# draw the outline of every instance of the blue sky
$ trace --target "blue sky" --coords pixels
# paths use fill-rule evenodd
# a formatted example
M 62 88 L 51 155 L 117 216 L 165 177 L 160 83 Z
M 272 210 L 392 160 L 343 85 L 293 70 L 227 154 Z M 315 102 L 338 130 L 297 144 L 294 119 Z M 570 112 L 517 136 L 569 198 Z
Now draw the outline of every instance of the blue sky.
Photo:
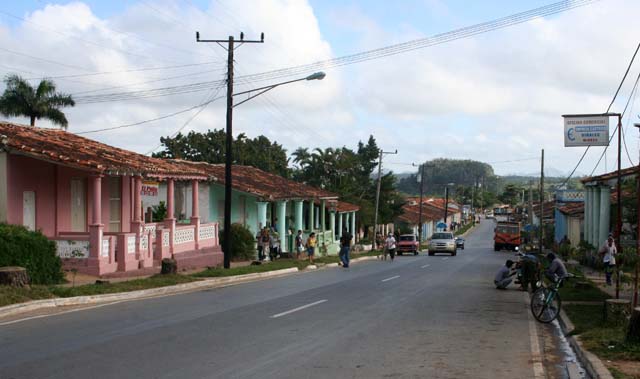
M 292 85 L 248 104 L 237 113 L 236 130 L 250 135 L 263 134 L 282 143 L 291 151 L 298 147 L 351 146 L 373 134 L 384 149 L 398 149 L 400 154 L 389 161 L 388 168 L 397 171 L 411 170 L 405 164 L 438 157 L 473 159 L 494 163 L 497 174 L 534 173 L 539 165 L 535 158 L 545 148 L 550 171 L 569 172 L 584 150 L 563 148 L 561 113 L 602 112 L 607 106 L 637 42 L 640 28 L 632 17 L 640 8 L 633 0 L 604 0 L 587 7 L 466 39 L 391 57 L 329 70 L 322 83 Z M 396 1 L 278 0 L 234 1 L 230 0 L 110 1 L 24 1 L 5 1 L 0 6 L 0 47 L 82 67 L 92 72 L 162 66 L 171 62 L 185 63 L 224 59 L 224 52 L 215 46 L 204 46 L 193 41 L 193 31 L 200 30 L 209 37 L 245 32 L 249 38 L 265 30 L 265 46 L 240 48 L 237 55 L 238 75 L 254 73 L 337 57 L 457 29 L 548 4 L 553 1 L 508 1 L 416 0 Z M 157 117 L 198 104 L 206 93 L 127 102 L 79 105 L 68 112 L 72 124 L 79 132 Z M 167 86 L 220 78 L 221 72 L 198 73 L 195 68 L 160 72 L 98 76 L 58 82 L 60 88 L 73 94 L 114 85 L 150 89 L 165 84 L 131 85 L 181 73 L 195 76 L 166 81 Z M 188 113 L 163 121 L 106 133 L 90 134 L 91 138 L 144 153 L 157 145 L 159 135 L 171 135 L 194 115 Z M 71 69 L 0 51 L 5 66 L 49 76 L 74 73 Z M 183 131 L 223 127 L 224 121 L 223 105 L 214 103 L 188 123 Z M 602 148 L 591 151 L 579 172 L 591 173 Z M 632 160 L 637 161 L 638 137 L 631 130 L 626 134 Z M 610 152 L 594 173 L 610 170 L 614 166 L 615 154 Z M 631 87 L 627 83 L 613 109 L 623 108 Z M 630 83 L 640 70 L 640 63 L 632 69 Z M 1 12 L 28 18 L 26 23 Z M 633 101 L 631 117 L 638 114 Z

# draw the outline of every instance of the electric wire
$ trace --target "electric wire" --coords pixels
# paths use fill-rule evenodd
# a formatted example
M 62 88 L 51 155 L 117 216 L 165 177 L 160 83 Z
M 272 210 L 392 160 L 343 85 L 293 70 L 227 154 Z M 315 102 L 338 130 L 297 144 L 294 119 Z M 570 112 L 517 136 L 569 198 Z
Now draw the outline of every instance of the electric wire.
M 523 23 L 535 19 L 552 15 L 591 4 L 600 0 L 577 0 L 573 1 L 562 1 L 491 21 L 439 34 L 432 37 L 428 37 L 336 58 L 320 61 L 313 63 L 274 70 L 256 74 L 247 75 L 236 78 L 237 80 L 244 79 L 250 82 L 257 82 L 278 79 L 311 72 L 320 69 L 329 69 L 363 62 L 408 52 L 450 42 L 461 39 Z M 206 90 L 213 86 L 217 86 L 220 82 L 199 82 L 171 88 L 151 89 L 148 95 L 152 97 L 188 93 Z M 113 101 L 121 101 L 134 99 L 145 98 L 147 93 L 136 91 L 106 94 L 102 96 L 83 99 L 76 99 L 78 103 L 91 103 Z
M 611 108 L 615 101 L 618 95 L 621 88 L 625 81 L 629 71 L 633 64 L 638 51 L 640 48 L 640 43 L 639 43 L 629 63 L 621 81 L 605 113 L 609 113 Z M 576 171 L 584 159 L 591 146 L 590 144 L 585 150 L 576 165 L 573 169 L 569 175 L 563 182 L 559 187 L 564 187 L 568 182 Z M 592 176 L 595 170 L 599 164 L 602 158 L 606 152 L 606 146 L 602 155 L 598 161 L 592 172 L 590 176 Z M 609 144 L 613 138 L 613 134 L 609 141 Z M 616 128 L 617 131 L 617 125 Z

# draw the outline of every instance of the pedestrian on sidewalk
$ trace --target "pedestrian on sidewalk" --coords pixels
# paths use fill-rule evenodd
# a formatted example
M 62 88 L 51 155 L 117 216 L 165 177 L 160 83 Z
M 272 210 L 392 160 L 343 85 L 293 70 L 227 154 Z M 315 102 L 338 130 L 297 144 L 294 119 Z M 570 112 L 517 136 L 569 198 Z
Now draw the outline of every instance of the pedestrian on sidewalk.
M 302 252 L 303 252 L 304 248 L 304 244 L 302 236 L 302 230 L 298 230 L 297 234 L 295 238 L 295 243 L 296 259 L 299 259 Z
M 316 236 L 314 232 L 312 232 L 307 240 L 306 245 L 310 263 L 313 264 L 314 262 L 313 260 L 317 243 Z
M 349 258 L 350 248 L 352 237 L 350 233 L 344 228 L 340 238 L 340 250 L 339 255 L 342 267 L 347 268 L 349 267 Z
M 393 235 L 392 233 L 389 233 L 387 238 L 385 242 L 385 247 L 387 250 L 390 256 L 391 261 L 395 261 L 394 260 L 396 249 L 396 240 Z M 385 254 L 385 258 L 386 260 L 386 256 Z
M 259 244 L 259 260 L 262 261 L 266 258 L 267 253 L 267 249 L 271 248 L 270 247 L 270 233 L 269 228 L 265 226 L 262 230 Z
M 612 285 L 612 274 L 615 269 L 616 263 L 615 257 L 617 253 L 617 249 L 612 235 L 609 236 L 607 240 L 600 249 L 599 252 L 603 257 L 603 260 L 606 278 L 606 285 Z
M 516 271 L 511 269 L 514 263 L 512 260 L 507 260 L 505 264 L 499 269 L 494 278 L 494 282 L 496 289 L 505 290 L 512 281 L 511 277 L 516 275 Z

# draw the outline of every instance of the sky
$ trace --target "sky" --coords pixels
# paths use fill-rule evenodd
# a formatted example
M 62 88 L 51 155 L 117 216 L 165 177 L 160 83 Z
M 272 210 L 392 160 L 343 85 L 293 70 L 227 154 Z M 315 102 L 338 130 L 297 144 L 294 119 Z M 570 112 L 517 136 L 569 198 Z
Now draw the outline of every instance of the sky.
M 219 84 L 226 72 L 226 50 L 217 44 L 195 42 L 195 30 L 208 39 L 223 39 L 244 32 L 246 39 L 259 39 L 260 32 L 265 34 L 264 44 L 244 44 L 235 50 L 236 92 L 303 77 L 314 71 L 303 71 L 291 76 L 260 81 L 241 79 L 245 76 L 330 59 L 436 35 L 550 4 L 552 0 L 492 1 L 434 0 L 375 1 L 299 0 L 146 0 L 80 1 L 11 0 L 0 2 L 0 76 L 16 73 L 36 83 L 43 77 L 53 78 L 60 92 L 72 94 L 79 104 L 66 110 L 70 132 L 83 133 L 158 119 L 152 122 L 82 135 L 109 144 L 145 154 L 159 149 L 161 135 L 225 128 L 225 87 Z M 323 81 L 303 81 L 281 86 L 234 109 L 234 132 L 253 137 L 263 134 L 292 152 L 298 147 L 355 147 L 373 135 L 382 149 L 399 153 L 385 157 L 384 169 L 396 172 L 413 172 L 412 164 L 435 158 L 472 159 L 490 163 L 498 175 L 539 173 L 541 149 L 545 149 L 545 174 L 553 176 L 571 173 L 585 148 L 564 148 L 562 114 L 605 112 L 640 41 L 640 2 L 633 0 L 602 0 L 569 11 L 466 38 L 369 61 L 324 69 L 327 75 Z M 632 68 L 611 111 L 620 112 L 631 101 L 622 123 L 628 152 L 623 150 L 622 168 L 638 163 L 639 139 L 634 123 L 640 122 L 640 101 L 630 94 L 640 70 L 640 55 Z M 188 93 L 91 103 L 88 96 L 156 89 L 207 82 Z M 578 169 L 579 175 L 598 174 L 616 169 L 616 146 L 614 142 L 599 166 L 595 166 L 604 148 L 592 147 Z M 46 120 L 39 120 L 37 126 L 52 127 Z M 28 123 L 28 119 L 18 118 L 10 121 Z M 196 107 L 213 99 L 206 107 Z

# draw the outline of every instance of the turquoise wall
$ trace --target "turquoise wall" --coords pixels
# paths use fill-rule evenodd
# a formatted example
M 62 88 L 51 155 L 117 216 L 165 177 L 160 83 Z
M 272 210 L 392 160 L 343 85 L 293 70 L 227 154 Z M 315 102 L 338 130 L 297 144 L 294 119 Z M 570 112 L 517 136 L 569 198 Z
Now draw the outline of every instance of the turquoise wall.
M 232 223 L 242 223 L 243 219 L 242 203 L 244 202 L 244 225 L 252 231 L 252 233 L 257 234 L 258 224 L 256 197 L 242 192 L 232 191 L 232 200 L 231 219 Z M 219 221 L 222 227 L 224 219 L 224 187 L 216 184 L 211 184 L 209 188 L 210 194 L 209 216 L 211 221 Z

